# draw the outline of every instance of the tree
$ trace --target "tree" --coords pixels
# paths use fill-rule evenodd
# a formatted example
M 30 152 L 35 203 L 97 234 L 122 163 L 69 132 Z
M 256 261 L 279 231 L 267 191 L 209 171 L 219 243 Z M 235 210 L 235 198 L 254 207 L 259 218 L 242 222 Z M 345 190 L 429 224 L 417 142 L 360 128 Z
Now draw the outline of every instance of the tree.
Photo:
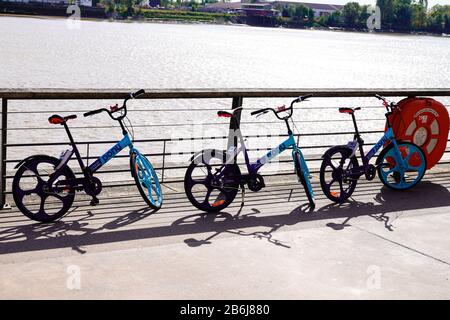
M 341 13 L 340 11 L 336 11 L 326 17 L 324 22 L 327 26 L 334 27 L 338 27 L 342 25 L 341 18 Z
M 411 4 L 411 0 L 394 0 L 393 4 L 394 16 L 393 27 L 397 30 L 410 30 L 411 28 L 411 19 L 412 13 Z
M 289 18 L 293 17 L 294 13 L 294 9 L 295 10 L 292 5 L 290 5 L 288 6 L 283 8 L 282 11 L 282 17 Z
M 355 2 L 348 2 L 343 8 L 342 13 L 344 20 L 345 25 L 348 27 L 354 28 L 358 26 L 359 17 L 360 13 L 360 8 L 359 3 Z
M 115 12 L 116 10 L 116 4 L 114 0 L 101 0 L 101 2 L 104 6 L 105 8 L 105 12 L 111 14 Z
M 392 28 L 392 24 L 394 19 L 393 0 L 377 0 L 377 1 L 376 5 L 380 8 L 381 14 L 381 24 L 383 29 L 388 29 Z
M 295 9 L 293 17 L 298 20 L 303 20 L 306 18 L 308 18 L 308 8 L 300 4 L 301 5 L 295 6 Z
M 310 22 L 314 21 L 314 13 L 313 9 L 309 8 L 308 11 L 308 19 Z
M 134 5 L 135 7 L 136 1 L 137 0 L 120 0 L 121 14 L 126 17 L 134 16 L 135 12 Z
M 427 1 L 421 0 L 418 1 L 411 4 L 411 25 L 412 29 L 417 30 L 424 30 L 426 27 L 427 14 L 426 11 Z
M 368 11 L 368 10 L 370 6 L 368 5 L 363 5 L 361 6 L 360 7 L 358 21 L 358 27 L 361 28 L 367 28 L 367 21 L 370 15 L 370 14 Z
M 428 15 L 427 20 L 428 30 L 432 32 L 438 32 L 440 33 L 445 32 L 449 25 L 448 22 L 448 18 L 446 10 L 446 7 L 449 7 L 448 11 L 450 16 L 450 6 L 446 6 L 436 5 L 431 8 L 431 9 Z

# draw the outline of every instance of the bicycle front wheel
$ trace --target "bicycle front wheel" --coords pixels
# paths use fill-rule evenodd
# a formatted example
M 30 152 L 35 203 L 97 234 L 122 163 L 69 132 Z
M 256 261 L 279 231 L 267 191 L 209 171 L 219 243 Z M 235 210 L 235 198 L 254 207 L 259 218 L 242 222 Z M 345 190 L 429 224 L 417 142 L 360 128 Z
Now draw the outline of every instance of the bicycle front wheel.
M 298 152 L 294 152 L 294 159 L 295 169 L 300 181 L 303 186 L 309 202 L 312 209 L 313 208 L 315 207 L 315 198 L 310 181 L 309 176 L 309 171 L 307 167 L 306 163 L 302 155 Z
M 163 199 L 162 194 L 160 183 L 155 171 L 150 163 L 147 158 L 137 151 L 132 151 L 130 159 L 130 169 L 135 180 L 138 189 L 141 195 L 144 200 L 152 209 L 157 210 L 161 208 Z
M 377 161 L 379 178 L 386 187 L 397 190 L 406 190 L 411 188 L 421 181 L 425 173 L 427 165 L 425 156 L 422 150 L 415 144 L 408 142 L 398 142 L 398 149 L 404 162 L 404 167 L 401 166 L 396 159 L 396 151 L 393 144 L 392 144 L 381 152 Z

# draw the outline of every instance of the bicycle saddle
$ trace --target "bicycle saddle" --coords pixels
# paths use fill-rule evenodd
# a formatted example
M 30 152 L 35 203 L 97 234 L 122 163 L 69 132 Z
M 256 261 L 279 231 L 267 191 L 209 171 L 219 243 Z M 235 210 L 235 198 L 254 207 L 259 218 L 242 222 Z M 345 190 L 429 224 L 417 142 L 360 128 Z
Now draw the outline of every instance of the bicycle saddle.
M 342 113 L 352 114 L 356 111 L 362 109 L 359 107 L 355 108 L 339 108 L 339 112 Z
M 223 110 L 217 112 L 218 117 L 224 117 L 229 118 L 236 115 L 236 112 L 242 110 L 242 107 L 237 108 L 232 110 L 233 111 L 232 113 L 227 111 L 223 111 Z
M 64 117 L 55 114 L 48 118 L 49 123 L 54 124 L 62 124 L 68 121 L 69 120 L 77 118 L 77 116 L 75 115 L 71 115 Z

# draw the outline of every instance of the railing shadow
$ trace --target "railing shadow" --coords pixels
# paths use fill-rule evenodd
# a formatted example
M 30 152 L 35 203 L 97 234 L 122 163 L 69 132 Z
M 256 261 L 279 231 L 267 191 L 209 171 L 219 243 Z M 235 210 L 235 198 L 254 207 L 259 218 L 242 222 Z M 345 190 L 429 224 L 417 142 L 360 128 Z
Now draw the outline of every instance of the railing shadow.
M 259 196 L 258 206 L 263 212 L 253 207 L 252 203 L 246 205 L 246 213 L 242 213 L 242 208 L 235 214 L 225 212 L 215 215 L 199 213 L 191 214 L 176 220 L 170 224 L 140 228 L 129 228 L 133 223 L 149 217 L 153 212 L 145 208 L 139 208 L 131 211 L 122 216 L 99 227 L 94 227 L 86 220 L 92 217 L 92 213 L 88 212 L 75 221 L 69 222 L 60 221 L 52 224 L 35 224 L 13 227 L 0 231 L 0 254 L 34 251 L 61 248 L 71 248 L 80 253 L 86 253 L 84 246 L 172 236 L 189 235 L 183 242 L 192 248 L 211 243 L 211 240 L 224 233 L 265 239 L 272 244 L 288 248 L 286 244 L 274 238 L 273 234 L 282 227 L 309 221 L 328 220 L 344 218 L 344 222 L 339 223 L 329 222 L 328 226 L 336 230 L 342 229 L 349 225 L 349 220 L 358 216 L 370 216 L 384 223 L 386 227 L 392 227 L 388 213 L 404 211 L 450 206 L 450 193 L 447 188 L 438 184 L 426 181 L 422 183 L 414 189 L 407 192 L 394 191 L 383 188 L 374 196 L 373 201 L 364 203 L 355 201 L 341 205 L 331 204 L 322 207 L 311 213 L 306 206 L 300 206 L 288 213 L 273 214 L 273 210 L 283 211 L 282 201 L 281 206 L 274 209 L 265 208 Z M 262 226 L 265 230 L 248 232 L 243 230 Z M 196 238 L 192 235 L 209 233 L 213 232 L 210 236 L 203 238 Z

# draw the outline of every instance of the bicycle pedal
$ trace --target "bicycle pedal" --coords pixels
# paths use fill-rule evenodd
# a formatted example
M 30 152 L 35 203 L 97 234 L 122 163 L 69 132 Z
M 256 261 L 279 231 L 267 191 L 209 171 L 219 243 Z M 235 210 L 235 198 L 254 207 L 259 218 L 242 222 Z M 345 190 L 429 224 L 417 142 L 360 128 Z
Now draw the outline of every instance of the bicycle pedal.
M 91 207 L 92 206 L 97 206 L 95 205 L 99 204 L 99 199 L 97 197 L 93 197 L 90 202 Z

